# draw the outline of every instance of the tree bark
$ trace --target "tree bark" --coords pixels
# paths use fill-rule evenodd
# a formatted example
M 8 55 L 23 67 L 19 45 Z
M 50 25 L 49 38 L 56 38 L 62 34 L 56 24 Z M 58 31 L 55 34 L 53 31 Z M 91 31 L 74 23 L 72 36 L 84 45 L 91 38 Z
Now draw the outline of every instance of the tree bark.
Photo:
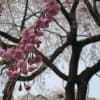
M 69 77 L 68 82 L 65 88 L 66 93 L 65 94 L 66 96 L 65 100 L 75 100 L 75 84 L 77 83 L 77 79 L 76 81 L 77 77 L 78 63 L 79 61 L 81 49 L 81 45 L 76 42 L 77 43 L 73 44 L 72 49 L 72 54 L 69 67 Z
M 82 84 L 78 86 L 78 89 L 77 96 L 76 100 L 86 100 L 87 87 L 87 84 L 83 83 Z
M 4 94 L 2 100 L 11 100 L 12 98 L 13 91 L 17 80 L 12 78 L 10 78 L 7 83 L 4 90 Z
M 65 89 L 66 93 L 65 91 L 65 97 L 66 95 L 65 100 L 75 100 L 74 87 L 74 82 L 68 82 L 68 83 Z

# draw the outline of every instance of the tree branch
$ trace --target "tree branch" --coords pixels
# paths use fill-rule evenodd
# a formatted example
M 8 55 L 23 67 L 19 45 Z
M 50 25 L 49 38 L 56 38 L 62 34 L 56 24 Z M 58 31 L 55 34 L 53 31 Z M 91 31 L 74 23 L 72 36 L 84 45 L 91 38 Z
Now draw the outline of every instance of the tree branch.
M 94 19 L 97 25 L 100 27 L 100 16 L 97 15 L 99 14 L 95 12 L 95 11 L 88 0 L 84 0 L 85 3 L 91 15 Z
M 47 67 L 43 64 L 38 70 L 34 72 L 29 76 L 19 76 L 18 79 L 20 81 L 30 81 L 39 75 L 47 69 Z
M 31 17 L 36 16 L 36 18 L 38 13 L 39 15 L 40 11 L 36 11 L 38 12 L 35 12 L 26 18 L 24 19 L 27 20 L 31 18 Z
M 11 36 L 8 34 L 4 32 L 0 31 L 0 35 L 5 38 L 15 43 L 18 43 L 19 41 L 20 40 L 16 38 Z
M 28 4 L 28 0 L 26 0 L 25 10 L 23 18 L 21 25 L 21 30 L 23 30 L 25 23 L 25 19 L 27 14 Z
M 100 33 L 99 35 L 93 36 L 89 38 L 82 40 L 81 40 L 78 42 L 84 46 L 87 45 L 91 43 L 99 42 L 100 40 Z
M 69 14 L 66 10 L 63 5 L 60 1 L 61 0 L 57 0 L 57 1 L 60 5 L 61 9 L 61 11 L 67 20 L 68 20 L 68 21 L 70 25 L 71 20 Z
M 59 23 L 55 18 L 54 21 L 66 34 L 67 32 L 67 31 L 64 27 L 59 24 Z
M 13 92 L 17 79 L 10 78 L 6 84 L 4 91 L 5 92 L 2 99 L 5 100 L 11 100 Z
M 70 42 L 68 41 L 66 41 L 61 47 L 57 48 L 53 54 L 52 54 L 50 58 L 51 58 L 50 61 L 52 62 L 58 55 L 62 53 L 65 48 L 69 45 L 70 45 Z
M 43 60 L 44 63 L 52 70 L 61 78 L 64 80 L 67 80 L 68 78 L 65 74 L 58 69 L 52 62 L 39 51 L 35 48 L 36 52 L 38 52 L 38 54 L 40 54 L 42 56 Z
M 89 81 L 91 77 L 99 71 L 100 71 L 100 59 L 96 64 L 91 67 L 86 69 L 79 75 L 80 79 L 86 80 Z
M 79 0 L 74 0 L 70 13 L 75 13 L 79 2 Z M 72 15 L 72 17 L 73 17 L 73 16 Z

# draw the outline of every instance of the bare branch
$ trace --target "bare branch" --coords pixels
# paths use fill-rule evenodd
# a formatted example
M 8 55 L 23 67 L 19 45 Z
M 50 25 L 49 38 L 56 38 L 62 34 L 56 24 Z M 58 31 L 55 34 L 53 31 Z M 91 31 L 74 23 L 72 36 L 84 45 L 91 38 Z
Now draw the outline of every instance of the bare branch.
M 8 67 L 6 66 L 2 68 L 0 72 L 0 75 L 2 75 L 4 70 Z
M 91 43 L 99 42 L 100 40 L 100 35 L 97 35 L 92 37 L 79 41 L 83 46 L 87 45 Z
M 84 0 L 85 3 L 91 15 L 94 19 L 97 25 L 100 26 L 100 14 L 98 17 L 98 13 L 95 12 L 95 11 L 88 0 Z
M 15 79 L 11 78 L 10 78 L 6 84 L 4 91 L 5 92 L 6 92 L 3 96 L 2 100 L 11 100 L 13 92 L 17 79 L 13 78 Z
M 100 78 L 100 75 L 96 73 L 95 75 Z
M 57 32 L 51 31 L 46 29 L 42 30 L 50 33 L 53 34 L 54 34 L 61 38 L 64 38 L 68 36 L 58 34 Z
M 66 41 L 61 47 L 57 48 L 53 54 L 52 53 L 50 61 L 53 61 L 58 55 L 62 53 L 65 48 L 69 45 L 70 45 L 70 42 L 68 41 Z
M 8 34 L 4 32 L 0 31 L 0 35 L 5 38 L 15 43 L 18 43 L 19 41 L 20 40 L 16 38 L 11 36 Z
M 21 30 L 23 30 L 25 23 L 25 19 L 27 14 L 28 4 L 28 0 L 26 0 L 25 10 L 23 18 L 21 25 Z
M 68 21 L 70 25 L 71 20 L 69 14 L 66 10 L 63 5 L 60 1 L 61 0 L 57 0 L 57 1 L 60 5 L 61 7 L 61 11 L 67 20 L 68 20 Z
M 26 18 L 24 19 L 27 20 L 34 16 L 39 17 L 36 15 L 40 13 L 40 11 L 36 11 L 38 12 L 35 12 Z
M 91 67 L 86 69 L 79 75 L 80 79 L 83 79 L 89 81 L 91 77 L 99 71 L 100 71 L 100 59 L 96 64 Z
M 38 55 L 39 53 L 42 57 L 45 64 L 51 69 L 61 78 L 65 80 L 69 79 L 68 78 L 65 74 L 58 69 L 52 62 L 39 51 L 35 48 L 36 52 L 38 52 Z
M 54 21 L 66 34 L 67 32 L 67 31 L 64 27 L 59 24 L 59 23 L 55 18 Z
M 71 13 L 75 13 L 76 11 L 77 5 L 78 7 L 79 0 L 74 0 L 70 13 L 71 15 Z M 72 17 L 73 17 L 73 16 L 72 15 Z

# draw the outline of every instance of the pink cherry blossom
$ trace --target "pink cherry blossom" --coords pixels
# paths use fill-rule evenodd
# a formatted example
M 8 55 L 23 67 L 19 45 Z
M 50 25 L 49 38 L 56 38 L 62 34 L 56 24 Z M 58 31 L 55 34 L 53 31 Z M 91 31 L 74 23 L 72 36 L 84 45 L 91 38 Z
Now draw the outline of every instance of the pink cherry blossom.
M 21 33 L 21 37 L 23 38 L 24 37 L 28 37 L 29 35 L 29 30 L 28 29 L 24 29 Z
M 22 75 L 23 74 L 27 74 L 28 72 L 27 68 L 26 67 L 22 67 L 21 70 Z
M 43 36 L 43 32 L 40 30 L 43 28 L 48 28 L 50 23 L 51 22 L 52 22 L 55 15 L 59 12 L 60 8 L 60 7 L 56 0 L 43 0 L 44 6 L 45 7 L 41 10 L 42 14 L 35 22 L 36 23 L 34 23 L 32 28 L 35 28 L 32 30 L 31 31 L 29 27 L 29 29 L 25 29 L 20 33 L 20 37 L 21 37 L 18 45 L 16 45 L 16 47 L 8 49 L 4 51 L 5 50 L 0 50 L 0 55 L 7 63 L 8 61 L 9 66 L 13 66 L 12 65 L 15 67 L 10 67 L 6 70 L 6 74 L 10 77 L 16 78 L 17 77 L 21 74 L 28 74 L 26 73 L 31 72 L 38 68 L 37 67 L 32 65 L 32 64 L 41 62 L 42 61 L 42 57 L 40 55 L 36 55 L 36 56 L 32 58 L 28 58 L 29 54 L 34 52 L 34 48 L 35 46 L 40 47 L 41 42 L 38 37 Z M 28 89 L 29 91 L 30 87 L 29 85 L 25 85 L 27 91 Z M 28 62 L 30 66 L 27 66 L 27 64 Z M 21 91 L 21 86 L 20 89 Z
M 21 33 L 21 37 L 27 39 L 31 38 L 30 37 L 34 38 L 35 36 L 34 32 L 29 31 L 28 29 L 24 29 Z
M 43 32 L 39 31 L 37 31 L 35 32 L 36 36 L 43 36 L 44 35 Z
M 15 78 L 19 76 L 21 74 L 19 72 L 15 70 L 14 72 L 13 70 L 12 76 L 13 74 L 13 78 Z
M 23 50 L 22 50 L 18 48 L 16 48 L 15 53 L 15 55 L 14 55 L 16 59 L 22 59 L 24 57 Z
M 25 45 L 26 44 L 27 44 L 29 40 L 25 38 L 22 38 L 20 41 L 20 43 Z
M 43 18 L 39 18 L 39 20 L 38 18 L 33 26 L 34 27 L 35 27 L 38 28 L 36 27 L 41 28 L 47 28 L 49 25 L 49 21 L 48 20 Z
M 14 57 L 15 50 L 13 48 L 9 48 L 9 50 L 8 48 L 6 52 L 10 55 L 8 56 L 11 56 L 12 59 L 16 59 Z
M 4 52 L 2 56 L 6 62 L 11 62 L 12 60 L 12 55 L 14 54 L 9 54 L 8 52 Z
M 24 49 L 25 53 L 28 53 L 33 51 L 34 49 L 34 47 L 32 43 L 28 43 L 25 47 Z
M 7 68 L 6 73 L 8 77 L 12 77 L 13 75 L 13 71 L 8 69 Z
M 17 68 L 16 67 L 10 66 L 6 69 L 13 71 Z
M 26 90 L 29 91 L 31 88 L 31 86 L 27 84 L 24 84 Z
M 25 61 L 23 59 L 19 59 L 21 60 L 18 60 L 17 65 L 16 63 L 17 68 L 21 68 L 26 67 L 25 65 Z
M 24 50 L 25 46 L 25 44 L 20 44 L 19 47 L 19 49 Z
M 42 57 L 40 55 L 36 55 L 36 57 L 32 58 L 29 59 L 29 63 L 31 64 L 38 63 L 42 61 Z
M 35 70 L 36 68 L 37 70 L 37 66 L 33 65 L 31 65 L 30 67 L 29 65 L 28 72 L 31 72 Z
M 0 56 L 2 56 L 5 51 L 2 49 L 0 49 Z
M 14 58 L 14 49 L 10 48 L 5 51 L 1 51 L 1 55 L 4 59 L 6 62 L 11 62 Z
M 60 5 L 55 1 L 57 0 L 49 0 L 51 1 L 46 1 L 46 3 L 43 9 L 42 8 L 42 12 L 47 14 L 49 16 L 55 16 L 58 12 L 60 9 Z
M 35 39 L 34 44 L 36 44 L 36 45 L 39 49 L 41 42 L 40 40 L 36 40 Z
M 28 62 L 31 66 L 33 63 L 33 58 L 28 58 Z

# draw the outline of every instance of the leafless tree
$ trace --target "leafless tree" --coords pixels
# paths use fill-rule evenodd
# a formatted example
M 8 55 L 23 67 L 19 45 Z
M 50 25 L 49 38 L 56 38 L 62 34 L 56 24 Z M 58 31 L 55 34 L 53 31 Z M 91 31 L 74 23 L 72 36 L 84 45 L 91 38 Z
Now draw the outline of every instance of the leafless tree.
M 88 85 L 89 82 L 93 75 L 100 71 L 100 48 L 99 50 L 100 44 L 100 14 L 100 1 L 98 0 L 90 0 L 92 1 L 86 0 L 57 0 L 57 1 L 61 7 L 59 14 L 55 17 L 54 21 L 48 29 L 44 29 L 44 37 L 41 39 L 45 45 L 43 48 L 39 49 L 36 48 L 36 53 L 41 55 L 43 58 L 43 64 L 38 70 L 34 72 L 29 76 L 20 76 L 16 79 L 10 78 L 6 84 L 6 88 L 10 91 L 9 95 L 5 95 L 3 96 L 3 100 L 9 100 L 11 99 L 14 88 L 17 81 L 28 81 L 32 80 L 38 76 L 47 69 L 47 66 L 54 72 L 62 79 L 67 82 L 65 88 L 65 93 L 66 97 L 65 100 L 86 100 L 86 96 Z M 34 23 L 34 21 L 40 14 L 41 3 L 37 0 L 1 0 L 1 3 L 4 8 L 4 10 L 0 15 L 0 44 L 1 48 L 6 49 L 18 43 L 20 39 L 19 35 L 20 31 L 32 24 L 32 19 Z M 68 60 L 68 72 L 67 74 L 59 70 L 57 66 L 54 62 L 61 54 L 66 56 L 66 60 L 69 56 L 69 59 L 65 61 L 67 62 Z M 80 73 L 78 73 L 80 67 L 79 64 L 80 60 L 84 60 L 82 61 L 87 62 L 91 61 L 91 64 L 86 64 L 88 65 L 84 66 L 84 70 Z M 85 47 L 90 46 L 90 44 L 92 45 L 90 50 L 89 48 L 90 55 L 95 59 L 89 59 L 91 60 L 87 61 L 88 54 L 86 55 L 83 52 L 87 53 L 87 51 L 83 51 Z M 77 95 L 75 98 L 75 94 L 76 88 L 75 90 L 75 85 L 77 85 Z M 5 68 L 4 66 L 1 70 L 1 75 Z M 70 48 L 70 53 L 65 52 L 69 49 L 66 48 Z M 50 40 L 54 35 L 55 39 L 56 40 Z M 99 52 L 95 55 L 93 55 L 96 50 Z M 50 49 L 50 46 L 53 46 L 53 49 Z M 53 41 L 58 41 L 55 43 L 51 42 Z M 44 50 L 45 46 L 47 48 Z M 50 53 L 49 55 L 49 51 L 51 51 Z

